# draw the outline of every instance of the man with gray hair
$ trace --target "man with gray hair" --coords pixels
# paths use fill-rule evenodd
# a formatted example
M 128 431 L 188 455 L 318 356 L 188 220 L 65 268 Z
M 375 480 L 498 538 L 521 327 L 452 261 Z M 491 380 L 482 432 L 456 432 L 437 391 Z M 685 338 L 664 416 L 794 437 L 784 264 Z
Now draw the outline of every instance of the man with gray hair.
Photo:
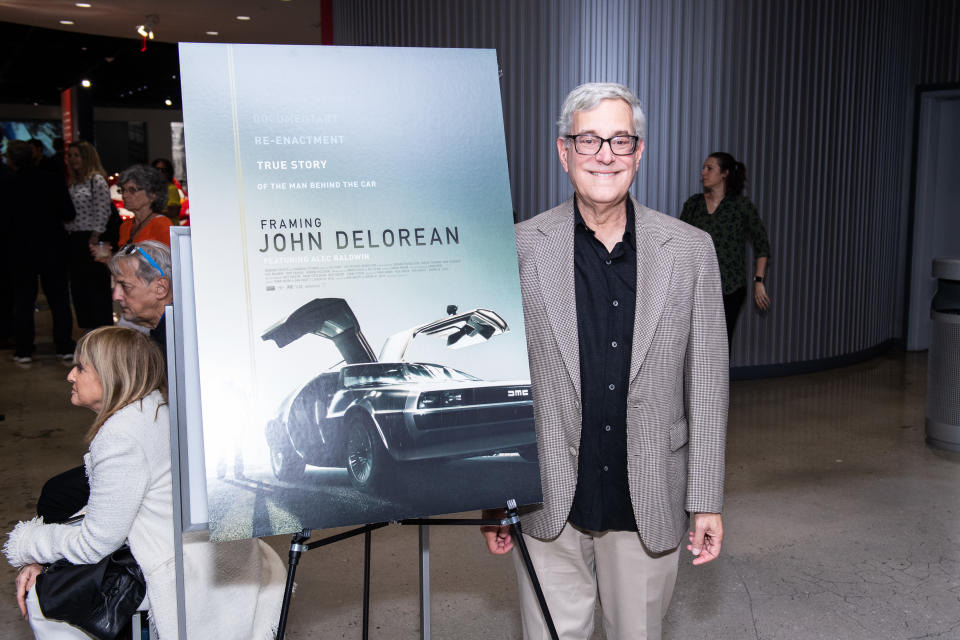
M 157 241 L 144 241 L 125 246 L 110 259 L 108 266 L 113 278 L 113 300 L 119 303 L 123 319 L 148 329 L 152 338 L 160 345 L 166 358 L 165 306 L 171 304 L 173 298 L 171 280 L 171 257 L 169 247 Z
M 573 186 L 574 197 L 559 206 L 515 225 L 544 502 L 522 515 L 523 534 L 560 639 L 585 640 L 593 634 L 595 605 L 600 602 L 607 639 L 658 638 L 677 576 L 679 549 L 693 517 L 688 546 L 696 566 L 715 559 L 721 547 L 725 440 L 728 397 L 727 346 L 718 267 L 711 239 L 706 233 L 641 205 L 629 194 L 644 148 L 645 118 L 636 96 L 621 84 L 593 83 L 574 88 L 564 103 L 555 147 Z M 519 578 L 524 634 L 528 640 L 550 637 L 522 563 L 514 553 Z M 484 527 L 483 533 L 491 553 L 507 553 L 513 546 L 508 527 Z

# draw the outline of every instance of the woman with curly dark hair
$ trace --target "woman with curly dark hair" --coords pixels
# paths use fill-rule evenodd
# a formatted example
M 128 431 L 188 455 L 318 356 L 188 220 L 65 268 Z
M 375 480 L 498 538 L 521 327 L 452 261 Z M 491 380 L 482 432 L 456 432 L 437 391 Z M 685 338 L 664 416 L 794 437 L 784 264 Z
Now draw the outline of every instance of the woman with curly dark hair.
M 171 223 L 165 214 L 168 196 L 168 190 L 165 176 L 155 168 L 144 165 L 133 165 L 121 173 L 117 183 L 120 188 L 125 208 L 134 213 L 134 218 L 126 220 L 121 224 L 119 234 L 119 243 L 121 247 L 127 244 L 149 240 L 155 240 L 169 246 L 170 242 L 169 230 Z
M 745 260 L 745 244 L 748 240 L 753 246 L 755 260 L 753 290 L 753 301 L 762 312 L 770 307 L 770 299 L 764 282 L 770 250 L 768 236 L 754 204 L 743 193 L 746 180 L 746 167 L 729 153 L 715 152 L 707 156 L 701 171 L 702 192 L 690 197 L 683 206 L 680 219 L 709 233 L 713 239 L 721 275 L 723 299 L 728 335 L 728 344 L 732 344 L 732 338 L 736 322 L 747 292 L 744 264 Z

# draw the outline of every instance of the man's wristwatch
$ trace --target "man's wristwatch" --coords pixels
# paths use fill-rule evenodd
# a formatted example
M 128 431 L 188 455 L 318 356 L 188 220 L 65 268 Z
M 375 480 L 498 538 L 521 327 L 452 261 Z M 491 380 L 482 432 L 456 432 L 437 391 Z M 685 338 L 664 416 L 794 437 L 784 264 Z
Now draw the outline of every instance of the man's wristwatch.
M 763 276 L 761 276 L 757 275 L 756 277 L 755 275 L 754 282 L 757 283 L 762 283 L 764 279 Z

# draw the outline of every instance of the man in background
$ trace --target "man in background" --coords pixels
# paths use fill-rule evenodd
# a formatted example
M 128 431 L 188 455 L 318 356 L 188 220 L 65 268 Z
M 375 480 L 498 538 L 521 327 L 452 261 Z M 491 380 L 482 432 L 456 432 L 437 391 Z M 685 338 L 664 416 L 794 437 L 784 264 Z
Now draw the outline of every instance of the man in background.
M 67 263 L 67 234 L 62 223 L 75 218 L 75 210 L 63 179 L 39 169 L 35 162 L 33 145 L 24 141 L 8 141 L 5 161 L 13 174 L 0 185 L 3 226 L 7 232 L 4 253 L 13 287 L 13 306 L 15 351 L 13 360 L 21 365 L 33 362 L 35 331 L 34 316 L 39 284 L 42 288 L 52 315 L 55 352 L 62 360 L 71 361 L 75 344 L 72 337 L 73 319 L 69 302 Z

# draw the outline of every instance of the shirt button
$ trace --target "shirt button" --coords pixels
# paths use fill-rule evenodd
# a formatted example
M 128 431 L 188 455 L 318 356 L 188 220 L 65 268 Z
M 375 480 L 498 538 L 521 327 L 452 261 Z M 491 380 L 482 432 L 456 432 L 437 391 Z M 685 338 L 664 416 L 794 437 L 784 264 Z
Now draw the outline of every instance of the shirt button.
M 610 265 L 612 264 L 612 260 L 608 259 L 604 261 L 606 265 Z
M 614 307 L 618 307 L 619 305 L 619 304 L 618 300 L 613 300 L 612 302 L 612 306 Z
M 613 384 L 609 384 L 608 389 L 612 391 L 615 390 L 615 385 Z
M 607 465 L 604 465 L 603 467 L 603 471 L 605 472 L 609 471 L 609 469 Z
M 604 430 L 608 432 L 610 432 L 612 428 L 612 426 L 610 425 L 605 425 Z
M 615 348 L 619 345 L 618 344 L 616 341 L 613 341 L 611 344 L 612 347 Z

